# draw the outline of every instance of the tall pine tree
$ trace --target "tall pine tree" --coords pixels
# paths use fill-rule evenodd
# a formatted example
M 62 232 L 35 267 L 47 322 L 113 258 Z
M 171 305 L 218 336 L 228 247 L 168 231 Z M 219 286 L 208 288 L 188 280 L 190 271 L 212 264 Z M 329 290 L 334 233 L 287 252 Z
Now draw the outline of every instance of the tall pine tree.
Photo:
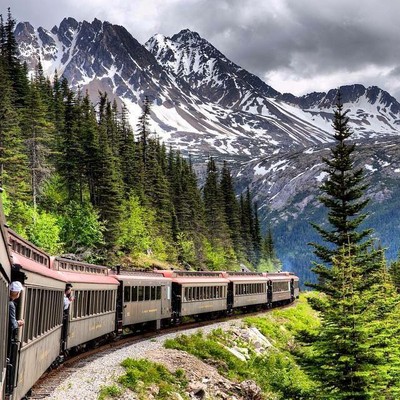
M 382 252 L 374 248 L 369 229 L 359 229 L 366 216 L 362 211 L 368 202 L 364 197 L 365 186 L 362 169 L 357 169 L 354 164 L 355 144 L 347 143 L 352 133 L 348 125 L 348 120 L 339 96 L 334 118 L 334 126 L 336 144 L 331 151 L 331 158 L 325 159 L 327 178 L 321 188 L 324 194 L 319 199 L 327 207 L 329 226 L 323 227 L 313 224 L 328 245 L 313 243 L 316 255 L 320 257 L 325 264 L 319 264 L 313 268 L 320 281 L 312 286 L 323 292 L 325 296 L 312 302 L 313 307 L 321 313 L 322 322 L 321 329 L 313 342 L 313 357 L 310 371 L 320 384 L 320 393 L 322 398 L 337 399 L 362 399 L 395 398 L 394 394 L 398 392 L 398 384 L 394 381 L 398 373 L 398 361 L 392 365 L 385 355 L 395 352 L 398 356 L 397 339 L 391 341 L 385 334 L 379 335 L 386 330 L 397 331 L 390 314 L 398 314 L 397 297 L 392 285 L 387 286 L 389 296 L 383 304 L 377 292 L 377 287 L 387 284 L 382 266 Z M 388 395 L 381 396 L 383 389 Z

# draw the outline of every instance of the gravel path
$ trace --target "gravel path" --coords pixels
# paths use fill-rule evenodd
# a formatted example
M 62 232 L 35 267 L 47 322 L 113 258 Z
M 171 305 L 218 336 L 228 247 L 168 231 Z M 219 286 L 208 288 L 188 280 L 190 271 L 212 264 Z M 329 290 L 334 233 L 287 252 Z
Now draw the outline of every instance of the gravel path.
M 100 391 L 102 387 L 114 384 L 117 380 L 119 376 L 123 375 L 124 370 L 120 365 L 121 361 L 127 358 L 146 358 L 146 353 L 163 348 L 164 341 L 182 334 L 182 332 L 177 332 L 163 335 L 129 346 L 97 359 L 81 368 L 72 374 L 56 388 L 52 395 L 45 399 L 62 400 L 97 400 Z M 201 328 L 200 330 L 206 334 L 215 329 L 220 328 L 226 330 L 234 326 L 242 326 L 242 321 L 238 319 L 229 321 L 212 324 Z M 135 396 L 126 392 L 121 399 L 128 400 L 134 400 Z M 199 328 L 184 331 L 187 335 L 192 334 L 199 330 Z

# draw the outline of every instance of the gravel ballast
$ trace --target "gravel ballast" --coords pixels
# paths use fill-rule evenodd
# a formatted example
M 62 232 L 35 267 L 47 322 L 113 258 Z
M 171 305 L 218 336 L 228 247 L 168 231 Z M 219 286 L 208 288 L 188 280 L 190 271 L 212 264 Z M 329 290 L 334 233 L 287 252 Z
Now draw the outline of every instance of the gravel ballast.
M 150 359 L 153 352 L 159 359 L 159 350 L 163 349 L 163 345 L 166 340 L 184 334 L 189 335 L 201 330 L 205 335 L 216 329 L 220 328 L 224 330 L 228 330 L 234 326 L 238 327 L 242 325 L 241 320 L 232 320 L 213 324 L 201 328 L 191 329 L 181 332 L 171 333 L 163 335 L 125 347 L 114 352 L 98 358 L 84 366 L 67 377 L 53 392 L 47 399 L 60 400 L 97 400 L 102 387 L 115 384 L 120 376 L 124 374 L 124 369 L 120 364 L 125 358 L 141 359 L 139 358 Z M 125 400 L 132 399 L 136 399 L 133 393 L 126 391 L 121 398 Z M 159 362 L 163 360 L 156 360 Z

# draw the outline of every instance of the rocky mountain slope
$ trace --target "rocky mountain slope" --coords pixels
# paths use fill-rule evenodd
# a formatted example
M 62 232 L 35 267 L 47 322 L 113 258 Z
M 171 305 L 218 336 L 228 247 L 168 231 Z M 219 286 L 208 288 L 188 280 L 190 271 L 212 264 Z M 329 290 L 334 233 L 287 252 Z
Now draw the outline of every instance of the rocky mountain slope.
M 152 101 L 152 128 L 161 139 L 193 157 L 201 166 L 210 154 L 218 159 L 231 161 L 239 181 L 239 189 L 250 186 L 258 203 L 264 228 L 270 223 L 276 231 L 279 254 L 283 259 L 289 254 L 287 241 L 296 242 L 298 234 L 304 239 L 304 229 L 311 238 L 310 227 L 306 228 L 305 221 L 318 216 L 315 197 L 318 193 L 318 186 L 324 176 L 321 170 L 321 156 L 326 155 L 332 140 L 332 120 L 336 90 L 297 97 L 289 93 L 281 94 L 259 78 L 232 62 L 210 43 L 195 32 L 185 29 L 170 38 L 157 33 L 142 46 L 124 27 L 97 20 L 80 22 L 66 17 L 61 23 L 50 30 L 35 28 L 27 22 L 18 24 L 15 33 L 22 57 L 32 72 L 40 59 L 45 73 L 51 77 L 56 72 L 65 76 L 73 87 L 88 90 L 95 100 L 99 90 L 105 91 L 128 106 L 132 126 L 136 126 L 145 95 Z M 342 99 L 355 133 L 354 137 L 359 143 L 359 163 L 365 168 L 371 182 L 370 195 L 381 205 L 378 215 L 382 215 L 382 209 L 393 211 L 400 174 L 398 143 L 400 136 L 400 103 L 388 93 L 375 86 L 367 88 L 361 85 L 341 86 Z M 396 216 L 392 223 L 400 232 L 400 217 Z M 295 269 L 305 267 L 288 259 Z M 398 245 L 391 243 L 391 255 L 397 250 Z

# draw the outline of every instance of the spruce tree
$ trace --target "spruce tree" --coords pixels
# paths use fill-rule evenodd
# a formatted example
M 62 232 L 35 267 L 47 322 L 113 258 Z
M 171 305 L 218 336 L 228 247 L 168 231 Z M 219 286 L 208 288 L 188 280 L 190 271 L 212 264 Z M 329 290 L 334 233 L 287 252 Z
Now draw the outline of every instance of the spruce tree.
M 27 158 L 24 146 L 22 134 L 19 124 L 19 115 L 13 104 L 13 93 L 12 84 L 4 67 L 3 61 L 0 58 L 0 186 L 6 188 L 8 194 L 12 197 L 14 202 L 17 200 L 27 200 L 29 193 L 29 173 L 27 167 Z
M 222 195 L 221 194 L 219 182 L 219 175 L 215 161 L 212 157 L 208 160 L 206 181 L 203 190 L 203 194 L 206 216 L 206 226 L 208 230 L 208 235 L 210 238 L 213 245 L 226 245 L 230 246 L 230 239 L 228 229 L 226 222 Z
M 54 126 L 47 117 L 48 110 L 36 85 L 32 82 L 30 86 L 29 95 L 26 101 L 26 106 L 23 111 L 22 126 L 27 146 L 28 159 L 31 176 L 31 185 L 32 201 L 35 208 L 38 202 L 41 188 L 46 179 L 50 176 L 52 169 L 50 162 L 51 147 L 54 142 Z
M 362 170 L 355 167 L 354 162 L 355 145 L 347 142 L 352 133 L 348 125 L 348 120 L 339 96 L 334 118 L 334 124 L 336 145 L 331 149 L 331 159 L 325 159 L 327 178 L 321 188 L 324 194 L 319 199 L 328 209 L 328 227 L 314 226 L 328 245 L 313 243 L 316 255 L 320 257 L 325 264 L 319 264 L 313 268 L 320 281 L 312 286 L 320 290 L 324 296 L 313 300 L 311 305 L 320 312 L 322 323 L 320 331 L 312 342 L 313 353 L 310 371 L 320 384 L 320 398 L 337 399 L 395 399 L 398 392 L 398 366 L 399 362 L 397 337 L 390 339 L 386 332 L 397 332 L 398 329 L 391 316 L 399 312 L 398 304 L 399 300 L 382 267 L 383 259 L 381 250 L 376 250 L 368 229 L 360 229 L 360 224 L 367 217 L 362 211 L 368 201 L 364 197 L 365 186 Z M 395 354 L 391 362 L 388 357 L 389 354 Z
M 244 250 L 245 259 L 252 264 L 254 263 L 255 256 L 253 239 L 254 225 L 252 203 L 251 198 L 251 194 L 249 188 L 247 188 L 245 196 L 241 195 L 240 198 L 240 209 L 241 233 L 241 237 Z
M 240 256 L 243 251 L 242 239 L 240 233 L 240 206 L 235 194 L 233 179 L 230 170 L 226 161 L 224 161 L 221 173 L 220 189 L 223 200 L 224 209 L 225 217 L 229 230 L 230 237 L 232 241 L 234 249 L 237 255 Z

